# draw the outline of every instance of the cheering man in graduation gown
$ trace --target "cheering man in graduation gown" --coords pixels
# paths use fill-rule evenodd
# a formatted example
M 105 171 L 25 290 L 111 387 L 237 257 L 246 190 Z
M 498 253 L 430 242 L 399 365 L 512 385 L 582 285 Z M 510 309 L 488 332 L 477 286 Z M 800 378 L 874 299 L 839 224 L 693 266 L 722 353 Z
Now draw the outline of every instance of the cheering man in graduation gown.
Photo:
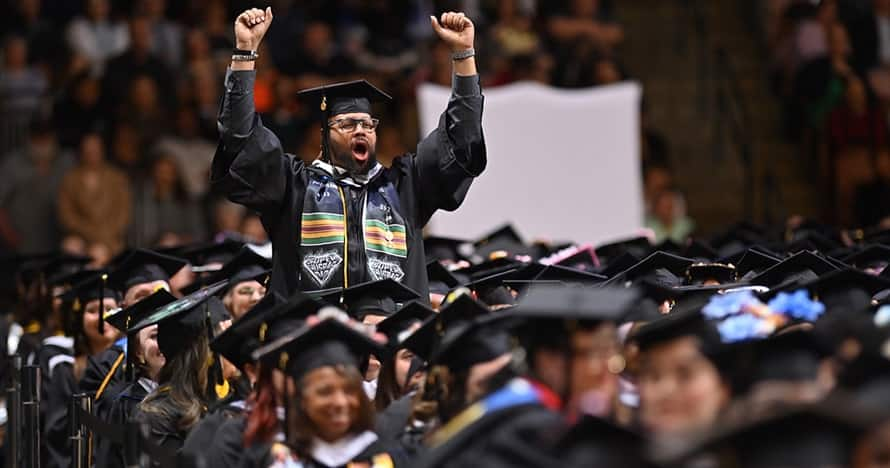
M 302 100 L 322 115 L 322 148 L 320 158 L 308 165 L 292 154 L 285 153 L 280 142 L 255 113 L 253 91 L 256 51 L 273 18 L 271 8 L 245 10 L 235 21 L 236 50 L 225 80 L 226 90 L 218 120 L 221 137 L 212 167 L 212 187 L 233 201 L 258 211 L 275 248 L 270 289 L 287 296 L 295 290 L 314 291 L 343 287 L 391 277 L 424 295 L 428 289 L 421 230 L 437 209 L 456 210 L 462 202 L 472 182 L 486 167 L 486 154 L 481 125 L 483 101 L 474 59 L 474 25 L 463 13 L 445 13 L 439 18 L 431 17 L 431 25 L 439 37 L 453 49 L 453 93 L 436 129 L 419 143 L 415 153 L 397 157 L 388 169 L 376 161 L 376 131 L 378 120 L 372 117 L 371 102 L 387 101 L 390 97 L 364 80 L 333 84 L 300 92 Z

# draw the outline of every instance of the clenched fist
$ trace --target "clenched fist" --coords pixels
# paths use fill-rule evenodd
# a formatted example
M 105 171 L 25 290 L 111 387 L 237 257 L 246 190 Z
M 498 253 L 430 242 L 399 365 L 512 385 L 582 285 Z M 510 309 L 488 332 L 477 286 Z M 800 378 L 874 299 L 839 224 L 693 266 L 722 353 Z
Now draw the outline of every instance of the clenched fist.
M 442 14 L 439 20 L 433 16 L 430 17 L 432 27 L 439 37 L 448 44 L 453 53 L 473 48 L 474 44 L 474 26 L 471 20 L 466 17 L 464 13 L 456 12 L 447 12 Z
M 244 50 L 257 50 L 272 21 L 273 17 L 271 7 L 267 7 L 265 11 L 255 8 L 246 10 L 236 18 L 234 26 L 234 31 L 236 43 L 236 48 Z

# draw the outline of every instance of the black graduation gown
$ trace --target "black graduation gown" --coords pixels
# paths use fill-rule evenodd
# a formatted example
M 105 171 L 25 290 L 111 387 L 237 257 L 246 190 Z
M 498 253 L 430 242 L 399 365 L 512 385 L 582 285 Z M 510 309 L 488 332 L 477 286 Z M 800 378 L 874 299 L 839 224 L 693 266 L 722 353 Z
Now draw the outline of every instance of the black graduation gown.
M 202 458 L 206 467 L 223 468 L 236 468 L 242 466 L 242 458 L 251 450 L 243 447 L 243 436 L 246 425 L 246 415 L 242 414 L 231 417 L 221 423 L 212 439 L 198 455 Z M 186 446 L 190 443 L 191 436 L 187 439 Z M 195 466 L 200 466 L 196 461 Z M 247 455 L 248 459 L 253 458 Z
M 393 451 L 391 446 L 379 440 L 372 443 L 346 464 L 337 466 L 330 466 L 322 463 L 310 457 L 306 459 L 300 459 L 303 468 L 347 468 L 351 463 L 364 464 L 374 466 L 375 459 L 388 457 L 394 467 L 398 468 L 410 466 L 401 454 Z M 264 444 L 259 447 L 248 448 L 242 457 L 241 468 L 268 468 L 274 463 L 273 452 L 273 447 L 282 449 L 280 444 Z
M 132 416 L 132 420 L 142 423 L 148 427 L 147 439 L 163 449 L 165 449 L 171 454 L 177 452 L 182 446 L 187 436 L 187 431 L 180 430 L 177 426 L 177 422 L 179 419 L 177 410 L 173 408 L 166 393 L 162 393 L 151 403 L 155 405 L 170 405 L 169 418 L 163 417 L 154 413 L 147 413 L 141 410 L 140 406 L 136 407 Z
M 226 92 L 221 106 L 218 122 L 221 138 L 212 163 L 211 184 L 214 191 L 259 213 L 274 246 L 271 289 L 287 297 L 300 288 L 302 271 L 301 222 L 306 188 L 314 168 L 307 167 L 298 156 L 285 153 L 277 136 L 264 126 L 254 110 L 253 89 L 256 71 L 229 71 L 225 83 Z M 483 102 L 478 77 L 455 77 L 452 97 L 435 130 L 418 144 L 416 152 L 395 158 L 390 168 L 385 168 L 360 190 L 338 181 L 339 187 L 350 194 L 350 200 L 362 199 L 363 191 L 377 183 L 391 182 L 398 196 L 398 213 L 405 222 L 407 252 L 402 282 L 427 298 L 428 284 L 421 232 L 434 212 L 440 209 L 452 211 L 460 206 L 474 178 L 482 173 L 486 164 L 486 154 L 481 122 Z M 371 281 L 366 265 L 368 261 L 364 247 L 362 211 L 349 208 L 346 212 L 347 266 L 350 285 Z M 342 286 L 342 272 L 331 276 L 338 279 L 316 289 Z M 343 271 L 340 264 L 334 271 Z
M 208 447 L 213 446 L 221 428 L 229 421 L 237 418 L 243 420 L 244 410 L 240 402 L 231 402 L 231 404 L 222 405 L 210 411 L 189 433 L 182 446 L 181 453 L 190 466 L 198 466 L 198 460 L 202 458 L 207 461 Z M 205 466 L 218 466 L 212 463 Z
M 75 380 L 73 363 L 67 362 L 55 366 L 52 376 L 45 384 L 47 388 L 47 400 L 41 404 L 46 406 L 46 418 L 43 433 L 43 453 L 44 459 L 41 465 L 47 468 L 68 468 L 70 464 L 70 445 L 69 408 L 72 394 L 77 393 L 77 384 Z
M 427 468 L 490 467 L 548 467 L 561 466 L 550 449 L 553 445 L 552 437 L 563 431 L 562 417 L 539 404 L 524 404 L 488 413 L 468 425 L 444 442 L 433 448 L 415 465 Z
M 382 440 L 397 440 L 405 429 L 411 414 L 414 394 L 408 394 L 394 401 L 386 408 L 376 415 L 375 426 L 375 431 Z
M 112 392 L 118 396 L 111 401 L 107 416 L 106 422 L 113 424 L 123 424 L 129 422 L 136 409 L 136 407 L 149 393 L 147 389 L 137 381 L 131 383 L 121 382 L 115 386 Z M 96 466 L 115 468 L 125 466 L 122 446 L 107 440 L 95 440 L 95 458 Z

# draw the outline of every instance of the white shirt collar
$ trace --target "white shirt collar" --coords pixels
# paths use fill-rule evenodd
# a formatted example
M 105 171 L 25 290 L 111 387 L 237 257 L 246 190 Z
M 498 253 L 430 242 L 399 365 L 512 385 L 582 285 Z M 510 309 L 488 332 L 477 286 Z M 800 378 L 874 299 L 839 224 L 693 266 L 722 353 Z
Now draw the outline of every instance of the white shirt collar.
M 360 187 L 366 184 L 376 176 L 381 171 L 383 166 L 378 162 L 369 170 L 367 174 L 354 176 L 352 175 L 346 175 L 346 170 L 338 166 L 332 165 L 320 159 L 316 159 L 312 164 L 313 167 L 317 167 L 322 169 L 329 174 L 333 175 L 342 176 L 339 180 L 351 185 Z
M 329 443 L 314 437 L 310 451 L 311 456 L 316 460 L 328 466 L 343 466 L 350 462 L 370 445 L 378 440 L 378 436 L 369 430 L 357 435 L 345 437 L 333 443 Z

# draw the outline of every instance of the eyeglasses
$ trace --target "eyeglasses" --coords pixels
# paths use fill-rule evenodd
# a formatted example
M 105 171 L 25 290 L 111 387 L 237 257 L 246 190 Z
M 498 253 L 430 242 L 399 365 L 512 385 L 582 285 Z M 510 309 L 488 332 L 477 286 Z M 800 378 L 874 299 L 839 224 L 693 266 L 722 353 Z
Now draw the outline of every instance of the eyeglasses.
M 329 123 L 329 126 L 344 132 L 351 132 L 355 130 L 359 124 L 366 130 L 370 132 L 375 132 L 380 120 L 375 118 L 366 119 L 342 118 L 333 121 Z

